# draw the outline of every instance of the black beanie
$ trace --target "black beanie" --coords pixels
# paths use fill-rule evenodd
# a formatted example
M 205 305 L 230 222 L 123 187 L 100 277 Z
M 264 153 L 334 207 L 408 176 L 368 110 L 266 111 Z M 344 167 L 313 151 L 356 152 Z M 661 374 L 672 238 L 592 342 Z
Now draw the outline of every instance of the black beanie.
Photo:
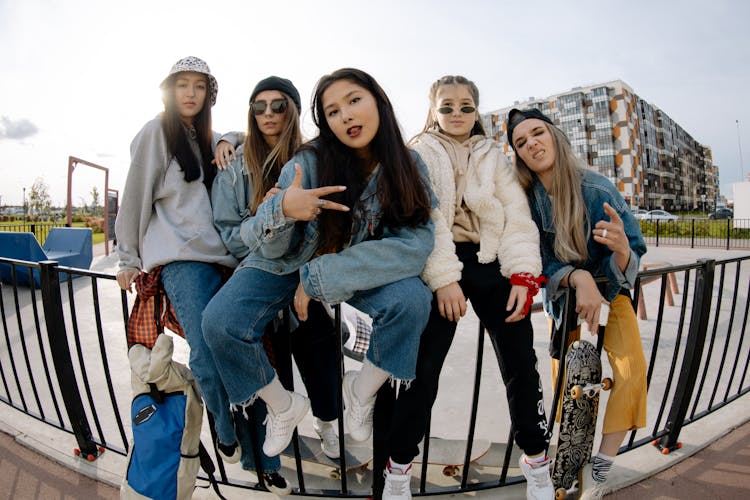
M 284 93 L 290 97 L 296 106 L 299 112 L 301 112 L 301 102 L 299 92 L 290 80 L 276 76 L 270 76 L 257 83 L 250 97 L 250 105 L 259 93 L 266 90 L 276 90 Z
M 515 148 L 512 138 L 515 127 L 524 120 L 533 118 L 541 120 L 551 125 L 554 125 L 552 121 L 545 115 L 542 112 L 535 108 L 521 110 L 514 108 L 508 113 L 507 128 L 507 134 L 508 142 L 515 151 Z

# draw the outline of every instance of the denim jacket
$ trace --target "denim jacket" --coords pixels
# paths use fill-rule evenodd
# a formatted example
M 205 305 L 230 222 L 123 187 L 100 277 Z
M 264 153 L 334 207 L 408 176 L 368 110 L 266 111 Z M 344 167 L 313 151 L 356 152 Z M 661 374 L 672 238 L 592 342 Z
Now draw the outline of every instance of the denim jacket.
M 559 260 L 554 253 L 555 229 L 553 224 L 551 200 L 541 182 L 537 178 L 527 193 L 532 216 L 540 231 L 543 274 L 548 280 L 545 290 L 545 310 L 553 316 L 556 326 L 561 325 L 564 291 L 560 286 L 561 280 L 573 270 L 579 268 L 589 271 L 595 278 L 605 276 L 608 280 L 603 298 L 611 302 L 622 288 L 632 289 L 637 276 L 640 258 L 647 250 L 639 225 L 633 216 L 624 200 L 616 188 L 607 178 L 591 170 L 586 169 L 581 172 L 581 186 L 587 214 L 589 234 L 587 243 L 588 259 L 581 265 L 573 265 Z M 609 221 L 603 207 L 604 202 L 609 203 L 616 211 L 623 221 L 625 233 L 629 241 L 631 252 L 628 264 L 624 272 L 620 271 L 613 257 L 613 252 L 605 245 L 595 242 L 591 230 L 599 220 Z
M 381 171 L 380 167 L 373 173 L 356 206 L 352 207 L 354 224 L 351 243 L 336 254 L 315 255 L 319 243 L 318 220 L 307 222 L 285 217 L 282 211 L 283 194 L 293 180 L 295 163 L 301 166 L 303 176 L 302 185 L 305 189 L 319 187 L 317 177 L 317 159 L 315 153 L 308 150 L 297 154 L 283 167 L 278 183 L 282 191 L 260 205 L 254 216 L 245 219 L 240 226 L 240 237 L 249 249 L 249 253 L 240 264 L 239 268 L 251 267 L 282 275 L 298 271 L 305 291 L 310 297 L 329 303 L 346 302 L 356 291 L 376 288 L 403 279 L 420 275 L 434 244 L 434 228 L 431 220 L 416 227 L 388 227 L 381 224 L 382 212 L 377 192 L 377 186 Z M 417 154 L 412 151 L 422 178 L 429 179 L 426 167 Z
M 250 200 L 252 189 L 243 161 L 243 150 L 241 145 L 237 150 L 237 155 L 226 170 L 219 170 L 214 180 L 211 193 L 213 217 L 214 225 L 219 233 L 226 248 L 240 261 L 249 253 L 249 249 L 240 236 L 241 223 L 251 215 L 248 207 Z

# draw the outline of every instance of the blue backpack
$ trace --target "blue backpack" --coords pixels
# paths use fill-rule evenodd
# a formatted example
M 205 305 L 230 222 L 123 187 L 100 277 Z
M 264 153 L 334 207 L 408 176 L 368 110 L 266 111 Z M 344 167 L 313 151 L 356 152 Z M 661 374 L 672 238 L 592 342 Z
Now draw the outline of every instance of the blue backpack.
M 129 451 L 127 469 L 120 491 L 120 499 L 188 499 L 192 497 L 199 468 L 202 464 L 215 490 L 219 493 L 213 475 L 215 468 L 213 462 L 200 441 L 203 413 L 203 403 L 194 377 L 187 367 L 172 360 L 173 345 L 171 336 L 161 334 L 151 350 L 140 344 L 133 345 L 129 352 L 134 396 L 131 407 L 131 418 L 133 441 Z

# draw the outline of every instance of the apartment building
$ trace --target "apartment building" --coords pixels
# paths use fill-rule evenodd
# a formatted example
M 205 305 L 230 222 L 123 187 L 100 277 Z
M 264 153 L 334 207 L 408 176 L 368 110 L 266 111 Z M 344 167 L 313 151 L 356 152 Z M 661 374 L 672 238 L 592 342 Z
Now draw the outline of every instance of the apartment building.
M 567 134 L 577 156 L 614 183 L 630 206 L 649 209 L 682 210 L 712 210 L 719 195 L 718 167 L 712 164 L 711 149 L 699 143 L 686 131 L 659 108 L 642 99 L 623 81 L 617 80 L 584 87 L 576 87 L 566 92 L 539 99 L 533 98 L 481 115 L 486 131 L 502 144 L 508 157 L 514 155 L 507 141 L 507 114 L 514 106 L 521 109 L 536 108 L 547 116 Z

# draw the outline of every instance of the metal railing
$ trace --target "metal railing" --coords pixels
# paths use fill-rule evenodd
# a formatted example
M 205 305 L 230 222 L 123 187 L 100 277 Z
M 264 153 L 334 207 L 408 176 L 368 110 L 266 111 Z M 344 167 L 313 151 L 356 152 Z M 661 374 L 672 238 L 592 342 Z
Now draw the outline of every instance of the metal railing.
M 673 245 L 708 248 L 739 249 L 750 249 L 750 219 L 725 219 L 719 220 L 690 218 L 671 221 L 663 220 L 639 220 L 641 230 L 649 246 L 658 246 Z
M 28 222 L 18 222 L 4 223 L 0 224 L 0 231 L 19 232 L 29 232 L 34 234 L 40 245 L 43 245 L 52 227 L 66 227 L 62 222 Z
M 73 434 L 82 453 L 97 456 L 100 446 L 124 456 L 130 445 L 128 416 L 131 397 L 125 330 L 129 307 L 127 293 L 114 288 L 112 275 L 61 267 L 53 262 L 33 263 L 0 258 L 0 265 L 11 266 L 12 283 L 0 285 L 0 314 L 4 336 L 0 340 L 0 401 L 40 421 Z M 745 339 L 750 301 L 749 256 L 724 260 L 702 260 L 693 264 L 655 269 L 640 272 L 633 297 L 634 308 L 647 283 L 661 283 L 657 301 L 648 301 L 648 306 L 659 307 L 655 319 L 639 322 L 648 368 L 648 426 L 631 432 L 620 453 L 654 442 L 662 449 L 675 449 L 682 428 L 750 392 L 750 340 Z M 479 411 L 480 391 L 483 385 L 484 344 L 488 341 L 480 324 L 477 337 L 472 394 L 464 457 L 459 484 L 442 485 L 428 482 L 429 442 L 426 438 L 422 461 L 414 466 L 419 478 L 418 496 L 490 489 L 524 481 L 511 459 L 516 450 L 509 435 L 507 443 L 496 443 L 497 461 L 483 464 L 471 462 L 476 425 L 491 416 Z M 352 487 L 355 472 L 342 473 L 340 478 L 321 487 L 303 467 L 296 433 L 291 465 L 297 473 L 295 494 L 313 496 L 370 497 L 369 487 L 361 491 Z M 220 483 L 261 490 L 264 486 L 235 478 L 218 460 Z M 31 273 L 36 268 L 40 274 L 41 290 L 16 285 L 18 273 Z M 681 304 L 670 307 L 666 301 L 669 279 L 681 282 Z M 376 469 L 385 453 L 375 438 Z M 346 454 L 339 467 L 346 470 Z M 545 383 L 545 396 L 553 392 Z

